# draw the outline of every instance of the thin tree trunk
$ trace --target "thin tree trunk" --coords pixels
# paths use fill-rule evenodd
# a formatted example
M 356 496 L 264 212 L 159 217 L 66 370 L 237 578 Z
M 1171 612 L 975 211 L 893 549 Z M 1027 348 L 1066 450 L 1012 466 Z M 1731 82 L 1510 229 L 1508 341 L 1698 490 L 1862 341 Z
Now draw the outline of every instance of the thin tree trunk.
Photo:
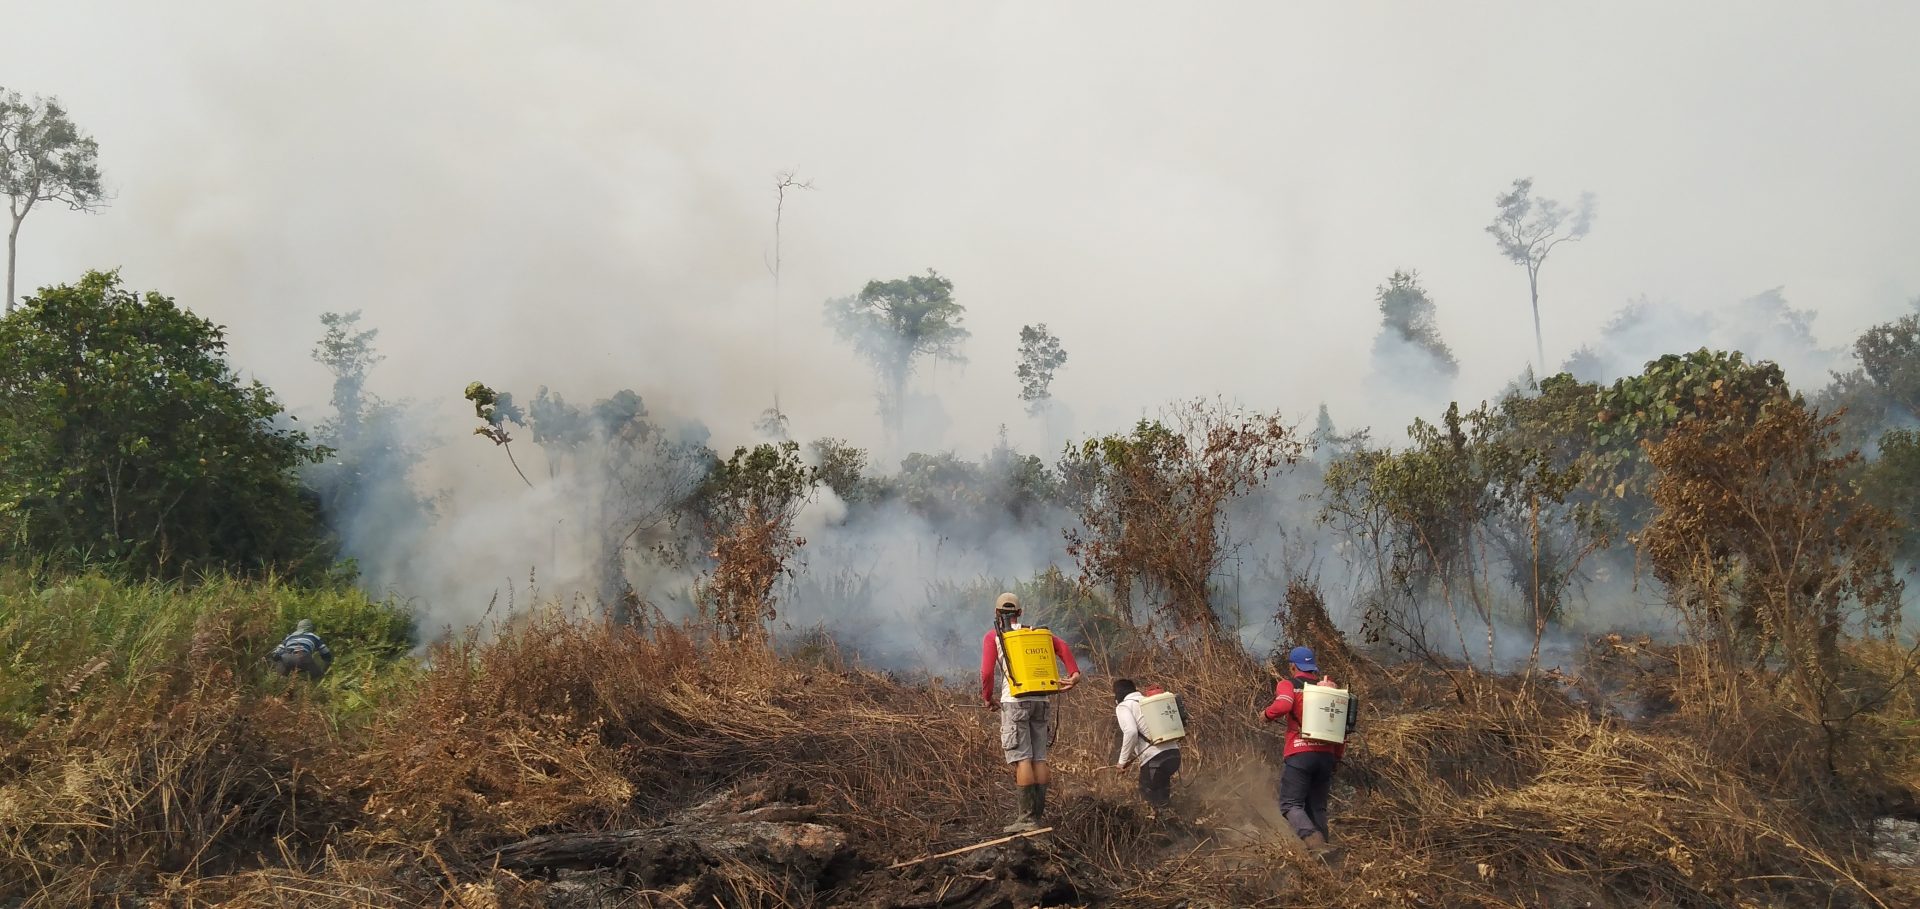
M 891 402 L 887 421 L 896 444 L 900 443 L 904 425 L 905 391 L 908 379 L 911 360 L 909 355 L 905 357 L 899 357 L 892 367 L 889 379 Z
M 1532 314 L 1536 337 L 1536 370 L 1535 381 L 1545 377 L 1547 369 L 1544 358 L 1544 351 L 1538 303 L 1537 270 L 1530 269 L 1529 274 Z
M 1546 618 L 1541 602 L 1540 575 L 1539 498 L 1536 494 L 1530 497 L 1530 534 L 1532 561 L 1532 599 L 1534 618 L 1534 635 L 1526 673 L 1528 680 L 1538 664 Z
M 8 238 L 7 257 L 6 295 L 4 312 L 9 315 L 15 310 L 15 274 L 17 239 L 18 232 L 24 217 L 24 213 L 13 218 Z
M 770 316 L 770 324 L 773 338 L 774 362 L 778 365 L 781 336 L 780 325 L 781 310 L 780 306 L 781 290 L 781 235 L 786 182 L 782 181 L 776 186 L 777 198 L 774 232 L 775 245 L 772 270 L 773 288 L 773 304 Z M 776 367 L 770 370 L 773 378 L 773 398 L 775 413 L 779 413 L 780 385 L 781 368 Z

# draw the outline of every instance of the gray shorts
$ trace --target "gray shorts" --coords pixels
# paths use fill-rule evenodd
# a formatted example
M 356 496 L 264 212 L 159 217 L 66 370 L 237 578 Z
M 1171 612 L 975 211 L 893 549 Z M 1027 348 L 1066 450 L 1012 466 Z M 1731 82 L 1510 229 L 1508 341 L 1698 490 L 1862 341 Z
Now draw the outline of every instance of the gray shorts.
M 1000 704 L 1001 741 L 1006 763 L 1010 764 L 1025 761 L 1046 761 L 1051 738 L 1050 703 L 1043 698 L 1026 698 Z

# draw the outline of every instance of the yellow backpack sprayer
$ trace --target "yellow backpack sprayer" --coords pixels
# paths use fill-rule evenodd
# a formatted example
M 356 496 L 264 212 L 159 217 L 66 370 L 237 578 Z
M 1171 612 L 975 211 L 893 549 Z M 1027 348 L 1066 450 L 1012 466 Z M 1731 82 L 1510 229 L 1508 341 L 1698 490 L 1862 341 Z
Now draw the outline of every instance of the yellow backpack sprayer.
M 1061 680 L 1055 658 L 1052 632 L 1044 628 L 1014 628 L 1012 620 L 1014 613 L 1006 610 L 996 610 L 996 631 L 1008 688 L 1015 698 L 1046 696 L 1059 692 Z

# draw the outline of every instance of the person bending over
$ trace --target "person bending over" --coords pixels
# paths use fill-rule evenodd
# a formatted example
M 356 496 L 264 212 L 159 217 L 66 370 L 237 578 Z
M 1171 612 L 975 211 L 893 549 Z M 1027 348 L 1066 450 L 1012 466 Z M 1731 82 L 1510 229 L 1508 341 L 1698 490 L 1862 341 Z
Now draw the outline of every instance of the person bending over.
M 1125 770 L 1135 759 L 1139 761 L 1138 785 L 1142 797 L 1157 815 L 1170 804 L 1172 779 L 1181 767 L 1180 742 L 1176 740 L 1154 745 L 1147 739 L 1139 705 L 1146 697 L 1131 679 L 1119 679 L 1112 684 L 1116 701 L 1115 716 L 1123 738 L 1115 768 Z
M 303 619 L 297 623 L 295 631 L 284 639 L 268 657 L 275 665 L 277 671 L 284 676 L 299 672 L 314 680 L 321 678 L 330 666 L 333 659 L 333 653 L 326 643 L 313 631 L 314 625 L 311 620 Z

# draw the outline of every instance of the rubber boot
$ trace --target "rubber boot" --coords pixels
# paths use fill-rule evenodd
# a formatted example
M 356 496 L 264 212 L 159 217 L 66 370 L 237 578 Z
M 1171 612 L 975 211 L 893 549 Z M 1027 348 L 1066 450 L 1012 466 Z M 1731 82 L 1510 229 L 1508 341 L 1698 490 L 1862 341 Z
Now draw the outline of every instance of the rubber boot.
M 1037 828 L 1046 826 L 1046 800 L 1047 784 L 1037 784 L 1033 787 L 1035 791 L 1032 818 Z
M 1017 798 L 1018 807 L 1015 819 L 1012 823 L 1003 828 L 1002 832 L 1010 834 L 1027 832 L 1035 829 L 1039 826 L 1035 819 L 1035 801 L 1034 792 L 1038 787 L 1031 785 L 1019 787 Z
M 1016 791 L 1016 808 L 1012 822 L 1002 828 L 1002 832 L 1010 834 L 1020 832 L 1025 828 L 1028 800 L 1026 787 L 1019 787 Z

